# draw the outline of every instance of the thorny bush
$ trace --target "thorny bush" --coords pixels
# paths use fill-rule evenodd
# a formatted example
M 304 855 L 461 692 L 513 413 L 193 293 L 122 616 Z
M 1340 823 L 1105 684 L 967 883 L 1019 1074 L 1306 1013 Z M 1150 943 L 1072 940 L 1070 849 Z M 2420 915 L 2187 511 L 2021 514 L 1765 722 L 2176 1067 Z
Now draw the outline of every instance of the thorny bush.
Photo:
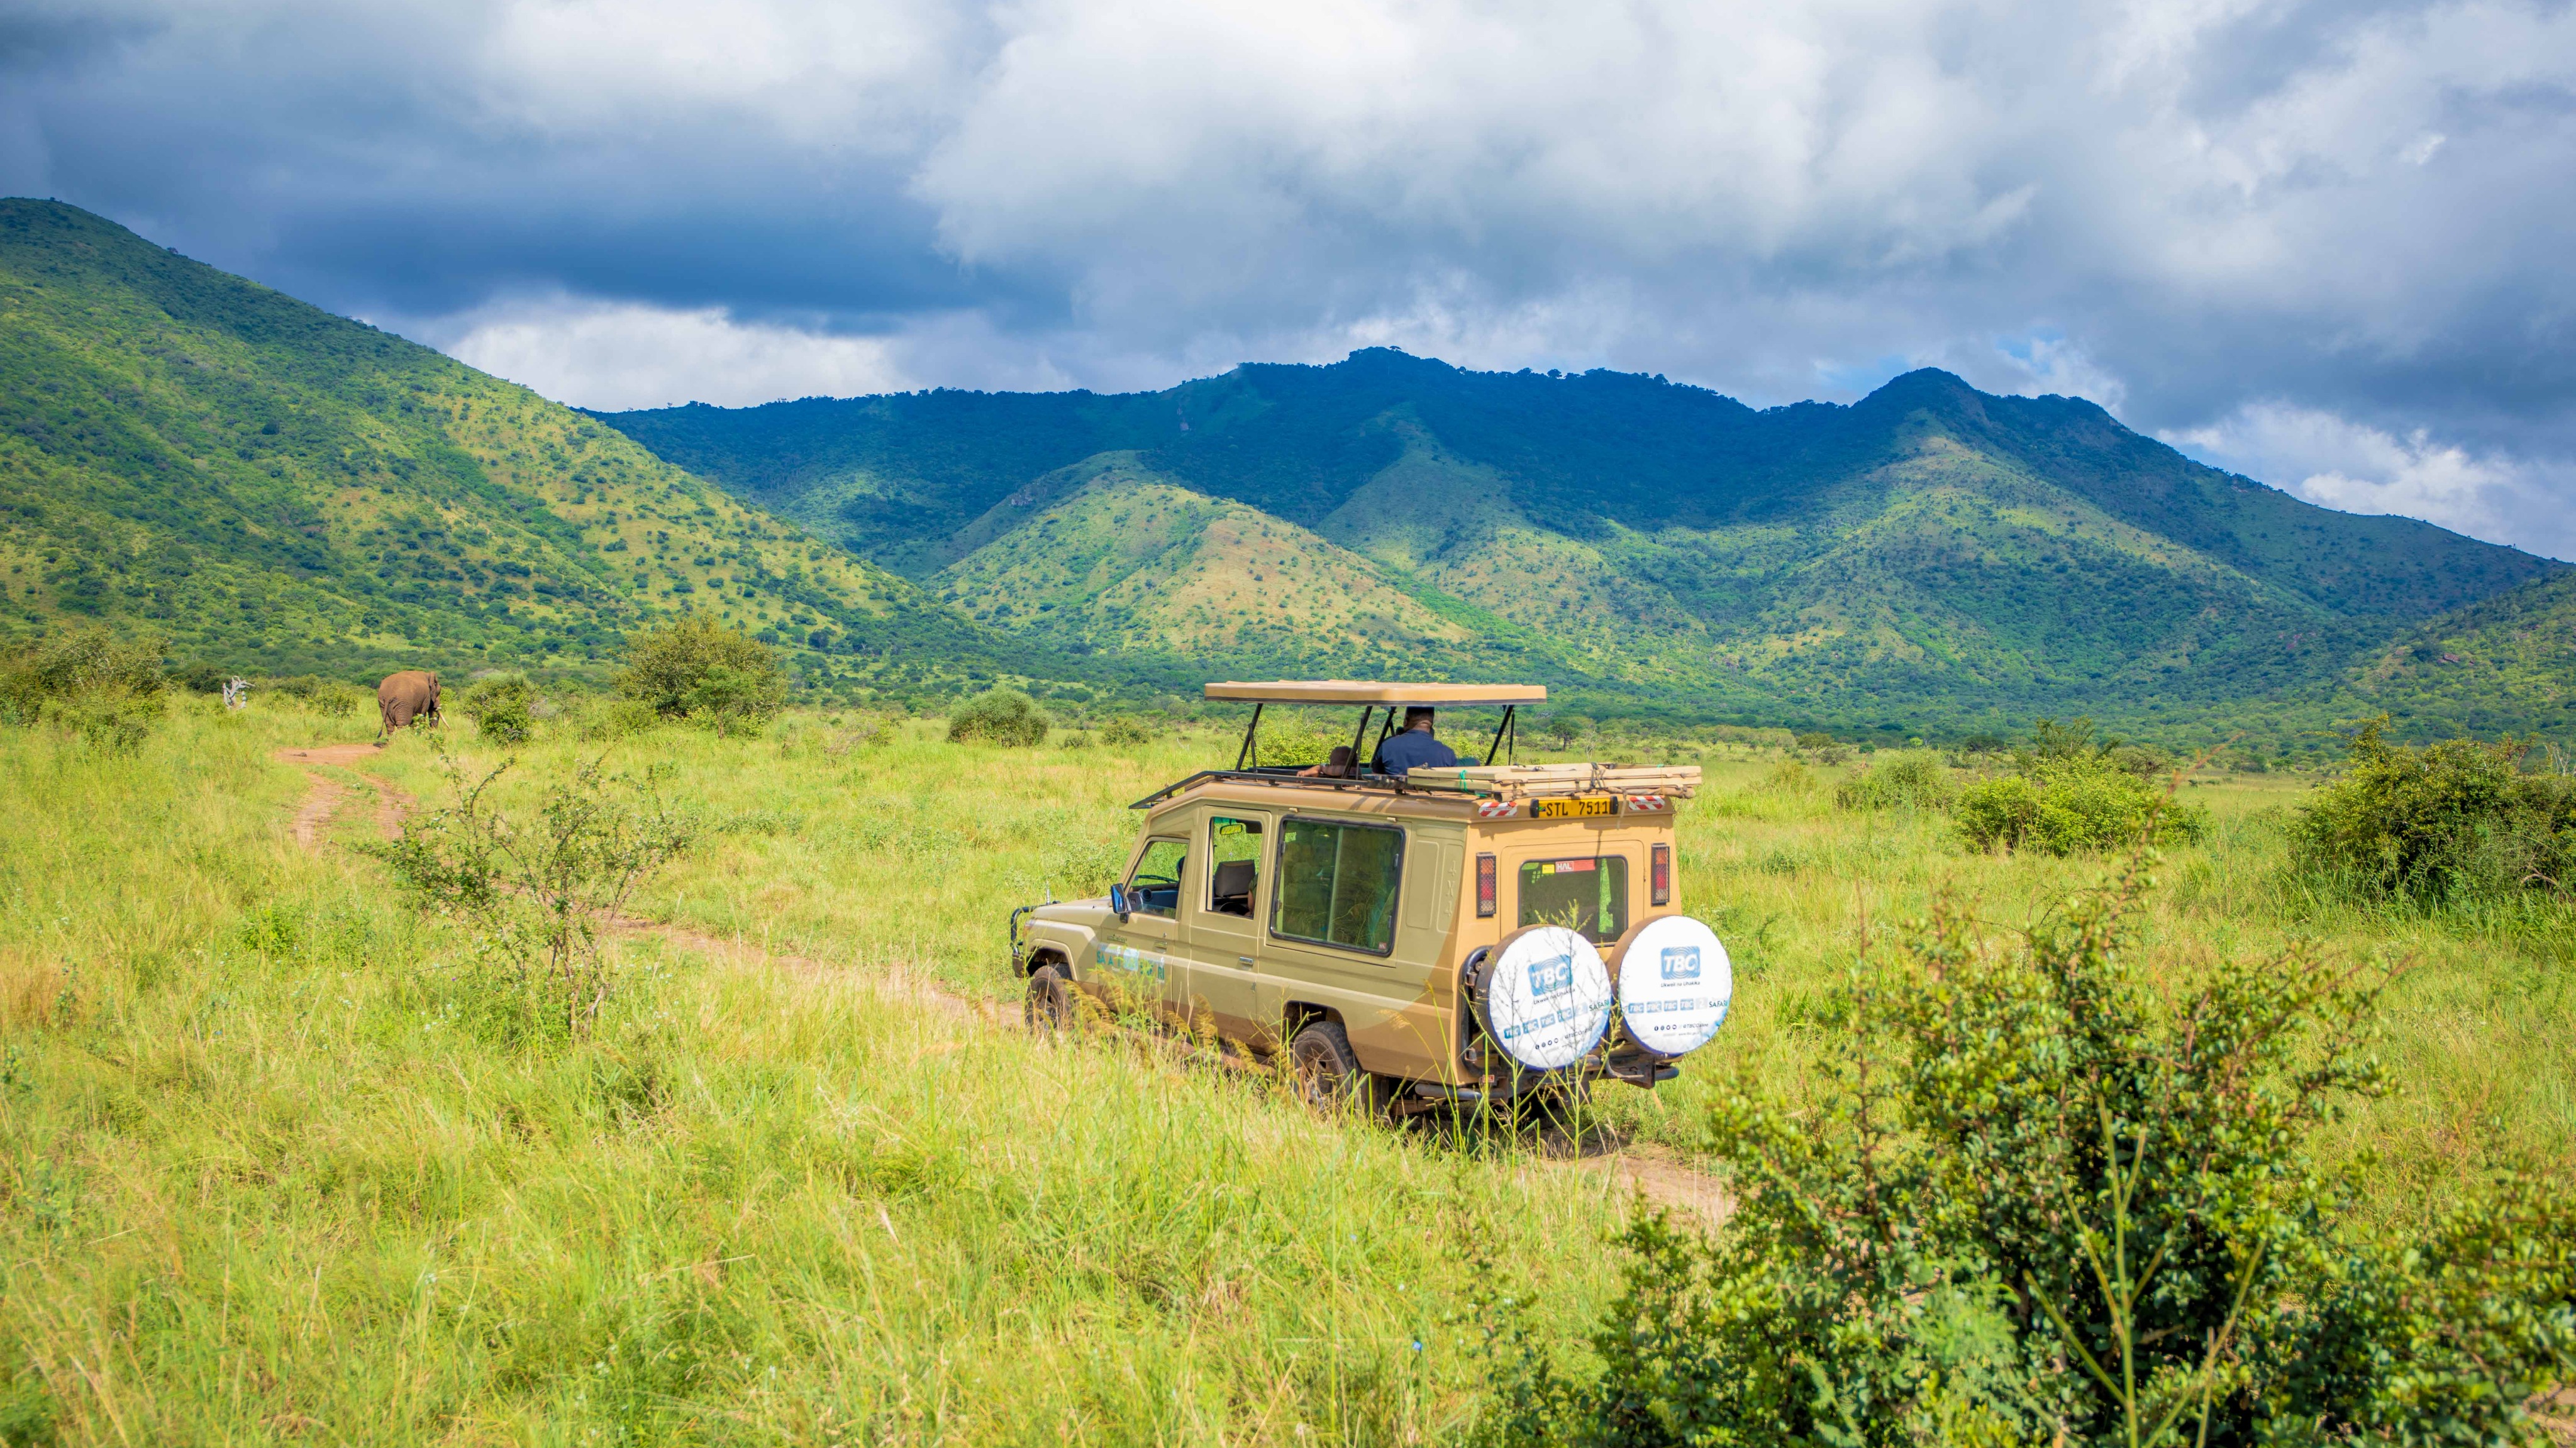
M 2478 1190 L 2416 1231 L 2373 1227 L 2358 1209 L 2361 1166 L 2330 1170 L 2311 1157 L 2310 1138 L 2352 1098 L 2386 1089 L 2366 1042 L 2378 985 L 2330 969 L 2305 949 L 2149 979 L 2131 923 L 2149 884 L 2144 861 L 2005 945 L 1945 907 L 1892 962 L 1864 962 L 1838 994 L 1824 1073 L 1811 1105 L 1792 1106 L 1737 1083 L 1712 1108 L 1713 1147 L 1739 1192 L 1739 1210 L 1713 1241 L 1643 1213 L 1626 1233 L 1626 1289 L 1593 1334 L 1598 1374 L 1569 1374 L 1522 1329 L 1499 1327 L 1501 1393 L 1481 1436 L 1498 1445 L 2033 1443 L 2106 1444 L 2496 1443 L 2536 1437 L 2523 1404 L 2576 1371 L 2576 1215 L 2563 1188 L 2513 1176 Z
M 2564 895 L 2576 884 L 2576 778 L 2522 772 L 2529 748 L 2511 739 L 2491 744 L 2459 739 L 2416 749 L 2390 743 L 2381 736 L 2385 718 L 2369 722 L 2349 741 L 2349 770 L 2343 779 L 2321 789 L 2297 815 L 2293 831 L 2295 865 L 2310 878 L 2363 898 L 2398 898 L 2429 906 L 2467 897 L 2499 897 L 2537 888 Z
M 493 800 L 493 785 L 514 765 L 509 761 L 473 778 L 451 760 L 446 767 L 454 801 L 409 821 L 400 839 L 372 848 L 421 905 L 472 923 L 485 961 L 497 969 L 511 1006 L 525 1008 L 523 1026 L 534 1037 L 585 1036 L 606 1002 L 612 984 L 604 937 L 641 881 L 689 848 L 694 823 L 662 800 L 659 773 L 607 776 L 597 760 L 541 787 L 533 810 L 513 815 Z
M 123 754 L 137 748 L 164 714 L 163 695 L 168 683 L 159 663 L 159 644 L 152 639 L 120 639 L 101 626 L 60 630 L 0 656 L 0 721 L 19 724 L 46 724 L 77 735 L 104 751 Z

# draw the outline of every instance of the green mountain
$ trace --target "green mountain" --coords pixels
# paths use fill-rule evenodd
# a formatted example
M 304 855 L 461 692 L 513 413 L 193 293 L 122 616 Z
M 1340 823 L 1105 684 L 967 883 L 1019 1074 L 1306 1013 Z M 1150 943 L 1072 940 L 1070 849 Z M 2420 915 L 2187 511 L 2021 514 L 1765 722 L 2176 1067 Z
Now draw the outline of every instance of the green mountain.
M 1151 697 L 1215 673 L 1413 674 L 1544 679 L 1577 708 L 1904 735 L 2011 726 L 2038 714 L 2088 712 L 2121 729 L 2183 739 L 2243 728 L 2284 734 L 2383 707 L 2417 727 L 2569 731 L 2569 569 L 2407 520 L 2339 515 L 2193 463 L 2079 401 L 1988 397 L 1937 371 L 1906 375 L 1856 405 L 1754 410 L 1707 391 L 1625 374 L 1480 374 L 1377 349 L 1330 367 L 1251 366 L 1151 395 L 946 393 L 591 416 L 160 248 L 76 207 L 0 201 L 0 637 L 86 617 L 167 636 L 174 657 L 230 669 L 360 675 L 391 666 L 504 664 L 603 674 L 632 630 L 689 609 L 720 613 L 788 650 L 809 683 L 832 690 L 943 696 L 987 679 L 1030 679 L 1059 698 Z
M 59 203 L 0 200 L 0 633 L 91 617 L 164 634 L 175 656 L 228 669 L 361 675 L 381 667 L 501 663 L 595 672 L 615 658 L 625 632 L 688 609 L 716 612 L 791 650 L 809 681 L 854 686 L 1055 663 L 1008 634 L 982 631 L 911 583 L 699 480 L 595 421 L 416 345 L 170 253 L 101 218 Z
M 1661 703 L 1707 715 L 1901 733 L 1994 726 L 2072 711 L 2171 737 L 2312 726 L 2353 702 L 2347 676 L 2394 639 L 2449 613 L 2565 573 L 2563 566 L 2407 519 L 2340 514 L 2194 462 L 2077 399 L 1991 397 L 1938 370 L 1908 373 L 1851 407 L 1811 403 L 1760 412 L 1705 390 L 1605 370 L 1576 376 L 1476 373 L 1378 348 L 1326 367 L 1252 365 L 1152 395 L 921 393 L 601 415 L 664 457 L 930 588 L 987 624 L 1054 648 L 1194 661 L 1206 672 L 1424 670 L 1546 677 L 1597 709 Z M 2540 723 L 2518 696 L 2497 696 L 2488 715 Z
M 2576 731 L 2576 570 L 2560 571 L 2409 629 L 2350 669 L 2338 712 L 2353 715 L 2388 712 L 2399 729 L 2415 735 L 2545 733 L 2565 740 Z

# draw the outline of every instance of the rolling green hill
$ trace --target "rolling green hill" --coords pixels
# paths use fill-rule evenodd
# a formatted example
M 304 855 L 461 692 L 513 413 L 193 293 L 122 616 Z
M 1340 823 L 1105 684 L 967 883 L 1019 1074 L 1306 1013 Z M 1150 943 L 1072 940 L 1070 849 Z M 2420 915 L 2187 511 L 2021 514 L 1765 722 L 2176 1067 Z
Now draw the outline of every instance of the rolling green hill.
M 2015 726 L 2038 714 L 2087 712 L 2121 729 L 2182 739 L 2242 728 L 2288 732 L 2387 706 L 2404 722 L 2565 732 L 2566 568 L 2408 520 L 2340 515 L 2195 464 L 2077 400 L 1986 397 L 1942 372 L 1909 373 L 1856 405 L 1755 409 L 1656 377 L 1472 373 L 1378 349 L 1329 367 L 1250 366 L 1152 395 L 929 393 L 589 417 L 393 337 L 172 254 L 76 207 L 0 203 L 0 636 L 90 617 L 167 636 L 174 657 L 229 669 L 362 675 L 388 666 L 504 664 L 603 674 L 630 630 L 693 608 L 719 613 L 787 650 L 818 687 L 939 697 L 990 679 L 1028 679 L 1070 698 L 1167 694 L 1214 673 L 1488 675 L 1549 681 L 1575 708 L 1899 735 Z
M 2372 654 L 2349 672 L 2339 712 L 2350 714 L 2388 712 L 2399 729 L 2414 734 L 2537 732 L 2565 739 L 2576 734 L 2576 570 L 2559 572 L 2422 624 Z
M 597 422 L 423 348 L 170 253 L 69 205 L 10 199 L 0 206 L 0 632 L 23 632 L 66 619 L 97 619 L 164 634 L 175 657 L 228 669 L 361 675 L 382 667 L 503 663 L 576 671 L 604 669 L 628 630 L 689 609 L 718 613 L 791 650 L 809 681 L 856 686 L 1044 664 L 1013 638 L 979 630 L 902 579 L 709 486 Z
M 2088 712 L 2126 728 L 2180 737 L 2230 728 L 2309 728 L 2355 702 L 2346 677 L 2394 639 L 2440 616 L 2565 572 L 2563 566 L 2407 519 L 2339 514 L 2193 462 L 2077 399 L 1990 397 L 1937 370 L 1906 374 L 1850 408 L 1811 403 L 1765 411 L 1649 376 L 1473 373 L 1378 348 L 1325 368 L 1252 365 L 1156 394 L 923 394 L 602 415 L 655 452 L 933 588 L 990 625 L 1056 646 L 1197 660 L 1209 672 L 1320 665 L 1533 674 L 1567 686 L 1595 709 L 1663 702 L 1722 717 L 1898 734 L 2009 725 L 2042 713 Z M 2498 696 L 2481 716 L 2544 724 L 2519 696 Z

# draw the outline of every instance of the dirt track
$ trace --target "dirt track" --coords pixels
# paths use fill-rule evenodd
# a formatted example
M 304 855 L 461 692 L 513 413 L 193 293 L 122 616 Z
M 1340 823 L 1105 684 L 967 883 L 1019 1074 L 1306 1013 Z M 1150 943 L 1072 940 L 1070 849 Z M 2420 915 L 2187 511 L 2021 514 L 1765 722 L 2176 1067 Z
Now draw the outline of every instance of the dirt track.
M 1594 1173 L 1612 1172 L 1649 1201 L 1684 1218 L 1696 1217 L 1713 1228 L 1732 1212 L 1733 1201 L 1717 1181 L 1656 1148 L 1627 1146 L 1537 1158 L 1553 1167 Z M 323 827 L 333 818 L 349 791 L 313 766 L 338 768 L 362 780 L 377 796 L 376 824 L 383 839 L 395 839 L 413 802 L 409 796 L 357 766 L 378 756 L 380 746 L 370 743 L 339 743 L 276 751 L 275 760 L 304 769 L 309 788 L 292 821 L 292 834 L 299 848 L 320 849 Z M 715 959 L 772 966 L 810 976 L 828 975 L 838 968 L 814 958 L 768 950 L 738 938 L 727 940 L 675 925 L 621 915 L 613 923 L 625 933 L 654 936 L 667 943 Z M 1013 1014 L 943 989 L 918 976 L 909 983 L 921 998 L 947 1014 L 999 1024 L 1010 1024 Z

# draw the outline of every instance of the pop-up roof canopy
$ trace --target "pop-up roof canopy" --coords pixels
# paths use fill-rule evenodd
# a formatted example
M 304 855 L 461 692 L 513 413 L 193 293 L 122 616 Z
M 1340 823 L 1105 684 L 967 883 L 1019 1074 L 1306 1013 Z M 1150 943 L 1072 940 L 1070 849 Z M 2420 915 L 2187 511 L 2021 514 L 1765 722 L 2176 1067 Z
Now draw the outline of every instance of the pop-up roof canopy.
M 1206 699 L 1263 703 L 1449 706 L 1503 706 L 1541 702 L 1547 698 L 1545 686 L 1382 682 L 1329 680 L 1321 681 L 1221 682 L 1205 684 Z

